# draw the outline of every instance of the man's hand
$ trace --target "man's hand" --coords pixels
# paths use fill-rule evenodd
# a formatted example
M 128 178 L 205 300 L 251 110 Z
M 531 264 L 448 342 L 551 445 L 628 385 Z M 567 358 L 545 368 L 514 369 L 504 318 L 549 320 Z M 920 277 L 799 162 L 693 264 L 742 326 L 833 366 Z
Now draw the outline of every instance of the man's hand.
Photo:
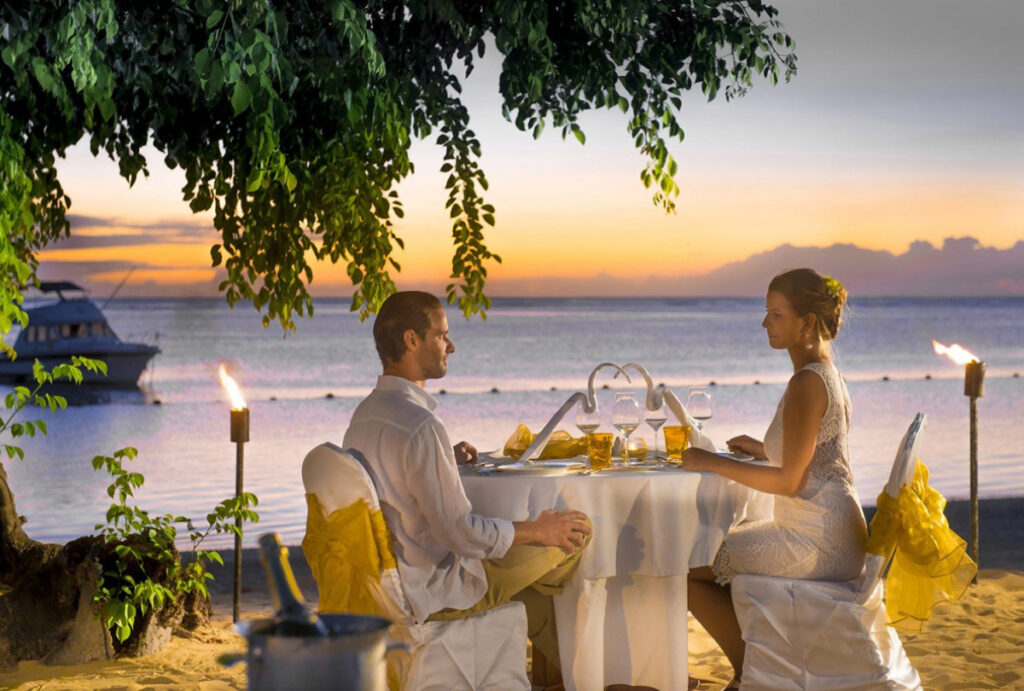
M 471 444 L 465 441 L 462 441 L 453 446 L 453 450 L 457 464 L 471 464 L 476 462 L 478 458 L 478 453 L 476 448 Z
M 577 511 L 560 512 L 550 509 L 542 512 L 535 521 L 515 522 L 515 543 L 524 543 L 558 547 L 568 553 L 574 552 L 585 544 L 588 536 L 592 535 L 592 527 L 589 519 L 584 513 Z

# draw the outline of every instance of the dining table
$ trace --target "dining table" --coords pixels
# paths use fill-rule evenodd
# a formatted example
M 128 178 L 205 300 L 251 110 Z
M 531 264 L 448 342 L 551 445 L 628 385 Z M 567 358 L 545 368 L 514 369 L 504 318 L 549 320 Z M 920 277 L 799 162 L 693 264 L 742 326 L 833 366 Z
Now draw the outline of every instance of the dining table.
M 663 463 L 616 467 L 592 473 L 563 460 L 556 463 L 508 464 L 479 468 L 467 465 L 462 472 L 463 485 L 475 513 L 517 521 L 534 519 L 546 509 L 583 511 L 593 523 L 593 534 L 566 589 L 554 598 L 563 682 L 567 690 L 599 691 L 614 683 L 648 686 L 665 691 L 688 688 L 687 574 L 690 568 L 710 564 L 727 532 L 742 520 L 770 517 L 770 497 L 715 474 L 690 472 Z

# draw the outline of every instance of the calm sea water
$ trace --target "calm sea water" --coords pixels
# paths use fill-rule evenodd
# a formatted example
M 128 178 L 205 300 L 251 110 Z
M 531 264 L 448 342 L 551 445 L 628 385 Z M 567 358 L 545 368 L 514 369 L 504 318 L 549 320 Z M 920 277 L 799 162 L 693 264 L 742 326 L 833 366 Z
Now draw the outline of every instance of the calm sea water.
M 318 300 L 315 318 L 298 323 L 298 331 L 285 337 L 276 325 L 264 331 L 256 311 L 242 305 L 232 311 L 220 300 L 118 300 L 105 310 L 113 327 L 124 339 L 157 339 L 163 351 L 142 378 L 141 392 L 116 392 L 102 402 L 85 403 L 45 416 L 51 435 L 25 441 L 26 460 L 3 460 L 27 532 L 36 539 L 60 542 L 91 532 L 109 505 L 106 476 L 91 469 L 90 458 L 130 444 L 141 452 L 133 465 L 147 477 L 137 499 L 145 509 L 201 517 L 234 491 L 235 450 L 229 439 L 229 408 L 215 372 L 223 360 L 233 368 L 251 408 L 251 442 L 245 446 L 245 488 L 259 495 L 261 522 L 246 535 L 247 546 L 262 532 L 275 529 L 291 544 L 301 540 L 306 515 L 299 467 L 306 451 L 325 440 L 340 441 L 353 408 L 373 386 L 379 368 L 369 326 L 347 311 L 348 301 Z M 684 399 L 688 385 L 713 383 L 715 414 L 705 430 L 719 443 L 739 433 L 762 437 L 792 369 L 786 355 L 769 349 L 761 327 L 762 299 L 497 299 L 485 322 L 448 315 L 457 352 L 450 358 L 448 377 L 427 384 L 441 402 L 440 412 L 454 440 L 467 439 L 483 450 L 498 449 L 520 421 L 536 431 L 571 392 L 584 389 L 590 369 L 601 361 L 638 362 Z M 837 362 L 848 383 L 855 410 L 850 439 L 854 473 L 861 498 L 870 505 L 881 490 L 901 436 L 918 410 L 930 416 L 920 453 L 932 471 L 932 484 L 950 498 L 968 497 L 968 400 L 963 395 L 963 369 L 932 354 L 931 339 L 961 343 L 987 361 L 986 396 L 979 401 L 980 494 L 984 497 L 1024 495 L 1024 299 L 866 299 L 855 302 L 837 344 Z M 614 387 L 598 395 L 606 417 L 618 382 L 606 371 L 597 382 Z

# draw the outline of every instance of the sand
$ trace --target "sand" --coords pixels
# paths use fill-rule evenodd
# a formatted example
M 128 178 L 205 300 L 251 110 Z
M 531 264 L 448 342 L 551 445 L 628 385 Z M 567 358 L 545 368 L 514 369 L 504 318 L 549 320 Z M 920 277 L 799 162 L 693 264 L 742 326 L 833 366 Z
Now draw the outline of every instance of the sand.
M 1020 547 L 1024 524 L 1014 518 L 1020 500 L 987 500 L 982 503 L 982 566 L 999 567 L 982 569 L 977 585 L 971 587 L 960 601 L 939 605 L 922 633 L 900 633 L 908 655 L 919 672 L 926 689 L 1024 689 L 1024 552 Z M 189 638 L 175 637 L 164 651 L 144 658 L 109 661 L 67 667 L 47 666 L 35 661 L 23 661 L 13 673 L 0 675 L 0 688 L 85 690 L 198 689 L 204 690 L 245 689 L 245 668 L 242 664 L 227 668 L 217 661 L 220 655 L 245 652 L 245 640 L 231 631 L 232 585 L 230 554 L 225 554 L 225 567 L 218 570 L 212 593 L 214 612 L 213 624 Z M 691 618 L 690 623 L 690 667 L 693 675 L 710 681 L 708 688 L 719 688 L 731 678 L 730 667 L 712 640 Z M 245 550 L 243 561 L 242 619 L 270 616 L 271 604 L 254 550 Z M 293 547 L 290 556 L 296 578 L 308 601 L 316 602 L 315 585 L 298 547 Z M 952 502 L 946 513 L 956 529 L 965 507 Z
M 982 570 L 978 584 L 972 587 L 961 601 L 939 606 L 922 634 L 901 634 L 907 653 L 918 670 L 927 689 L 1024 689 L 1024 606 L 1024 573 L 999 570 Z M 45 666 L 37 662 L 21 662 L 14 673 L 0 676 L 0 688 L 31 689 L 103 689 L 116 690 L 169 689 L 201 689 L 205 691 L 245 688 L 244 664 L 227 669 L 216 661 L 219 655 L 244 651 L 245 640 L 230 631 L 231 598 L 222 594 L 216 598 L 214 624 L 193 638 L 175 637 L 164 651 L 146 658 L 121 660 L 66 667 Z M 693 675 L 714 682 L 709 688 L 721 687 L 731 676 L 727 662 L 708 635 L 691 618 L 690 625 L 690 665 Z M 266 616 L 270 611 L 268 598 L 246 592 L 243 618 Z

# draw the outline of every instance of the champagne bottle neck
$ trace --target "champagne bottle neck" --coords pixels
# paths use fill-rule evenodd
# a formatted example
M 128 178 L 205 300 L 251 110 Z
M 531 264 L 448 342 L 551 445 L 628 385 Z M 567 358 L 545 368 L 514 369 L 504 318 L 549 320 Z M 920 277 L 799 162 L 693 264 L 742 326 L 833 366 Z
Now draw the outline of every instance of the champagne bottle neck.
M 324 636 L 328 634 L 326 627 L 316 614 L 307 608 L 287 558 L 288 551 L 276 534 L 270 533 L 260 537 L 261 560 L 264 567 L 275 610 L 276 635 L 295 636 Z

